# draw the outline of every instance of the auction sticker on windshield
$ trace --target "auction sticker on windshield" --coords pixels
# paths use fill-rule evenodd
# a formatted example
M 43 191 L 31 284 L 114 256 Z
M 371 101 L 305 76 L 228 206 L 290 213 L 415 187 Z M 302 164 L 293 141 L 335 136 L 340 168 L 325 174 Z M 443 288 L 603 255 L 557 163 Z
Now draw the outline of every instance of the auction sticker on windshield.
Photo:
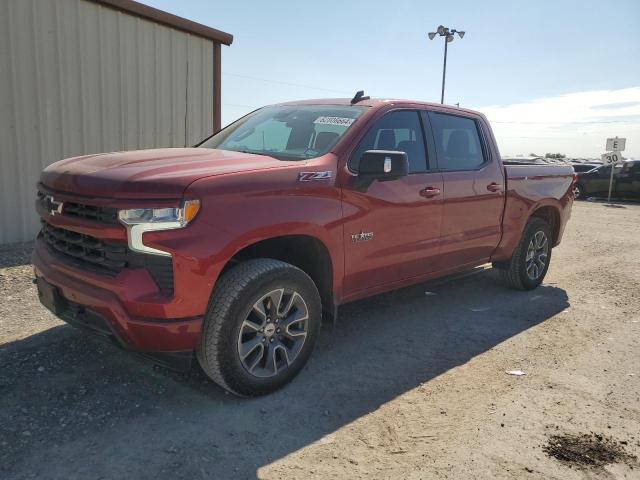
M 344 126 L 348 127 L 356 120 L 352 118 L 343 117 L 325 116 L 321 116 L 316 119 L 313 123 L 315 124 L 334 125 Z

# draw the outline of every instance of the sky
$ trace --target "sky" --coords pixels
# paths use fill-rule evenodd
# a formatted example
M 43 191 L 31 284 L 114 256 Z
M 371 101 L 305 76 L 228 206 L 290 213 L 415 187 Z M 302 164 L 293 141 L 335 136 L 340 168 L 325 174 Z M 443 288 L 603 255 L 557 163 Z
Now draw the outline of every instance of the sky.
M 490 118 L 502 155 L 557 152 L 576 157 L 597 157 L 604 152 L 606 137 L 627 137 L 626 157 L 640 159 L 640 0 L 434 1 L 403 0 L 369 1 L 325 0 L 312 2 L 284 0 L 257 1 L 241 0 L 141 0 L 146 4 L 235 35 L 233 45 L 222 50 L 222 117 L 223 125 L 263 105 L 305 98 L 351 97 L 359 89 L 376 98 L 402 98 L 439 102 L 442 78 L 443 38 L 430 41 L 426 35 L 440 24 L 467 32 L 463 39 L 456 38 L 448 47 L 445 102 L 479 110 Z

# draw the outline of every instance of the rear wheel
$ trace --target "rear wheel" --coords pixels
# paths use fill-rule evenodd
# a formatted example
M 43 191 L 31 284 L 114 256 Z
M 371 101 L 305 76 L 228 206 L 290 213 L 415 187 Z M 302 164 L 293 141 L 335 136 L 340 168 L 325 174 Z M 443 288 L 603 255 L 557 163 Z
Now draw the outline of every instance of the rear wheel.
M 197 356 L 201 367 L 212 380 L 227 390 L 242 396 L 252 396 L 265 394 L 283 386 L 296 376 L 308 360 L 318 335 L 321 321 L 321 302 L 316 286 L 309 276 L 295 266 L 274 259 L 255 259 L 240 264 L 229 271 L 219 280 L 211 299 L 204 321 Z
M 551 257 L 552 236 L 549 224 L 541 218 L 534 217 L 530 219 L 525 228 L 522 238 L 511 259 L 507 262 L 500 265 L 499 270 L 504 281 L 511 288 L 522 290 L 530 290 L 541 284 L 548 270 Z

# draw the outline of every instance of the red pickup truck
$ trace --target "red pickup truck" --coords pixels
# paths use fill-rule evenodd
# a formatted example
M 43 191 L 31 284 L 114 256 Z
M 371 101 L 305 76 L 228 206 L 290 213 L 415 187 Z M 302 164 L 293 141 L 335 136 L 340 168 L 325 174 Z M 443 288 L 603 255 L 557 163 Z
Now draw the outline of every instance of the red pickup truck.
M 482 114 L 466 109 L 406 100 L 371 100 L 360 93 L 352 99 L 309 100 L 265 107 L 243 117 L 193 148 L 173 148 L 100 154 L 62 160 L 46 168 L 41 174 L 36 205 L 43 224 L 32 257 L 41 302 L 63 320 L 108 338 L 126 348 L 174 365 L 190 365 L 195 355 L 206 375 L 226 389 L 243 396 L 264 394 L 284 385 L 300 371 L 314 349 L 322 317 L 335 319 L 341 304 L 492 262 L 510 287 L 528 290 L 540 285 L 547 271 L 553 247 L 559 244 L 572 207 L 575 176 L 571 166 L 503 165 L 490 126 Z

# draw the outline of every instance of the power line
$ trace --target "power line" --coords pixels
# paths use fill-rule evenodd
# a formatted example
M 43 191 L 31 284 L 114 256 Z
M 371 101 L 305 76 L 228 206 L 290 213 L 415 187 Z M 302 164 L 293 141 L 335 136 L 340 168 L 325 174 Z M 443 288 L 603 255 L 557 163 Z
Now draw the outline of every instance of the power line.
M 237 107 L 240 108 L 249 108 L 254 109 L 259 108 L 254 105 L 237 104 L 231 103 L 222 103 L 223 106 Z
M 258 77 L 240 74 L 226 72 L 222 72 L 222 75 L 224 75 L 264 82 L 283 85 L 287 86 L 291 86 L 310 89 L 321 91 L 336 93 L 347 95 L 349 95 L 349 93 L 345 91 L 341 91 L 319 87 L 308 85 L 286 82 Z

